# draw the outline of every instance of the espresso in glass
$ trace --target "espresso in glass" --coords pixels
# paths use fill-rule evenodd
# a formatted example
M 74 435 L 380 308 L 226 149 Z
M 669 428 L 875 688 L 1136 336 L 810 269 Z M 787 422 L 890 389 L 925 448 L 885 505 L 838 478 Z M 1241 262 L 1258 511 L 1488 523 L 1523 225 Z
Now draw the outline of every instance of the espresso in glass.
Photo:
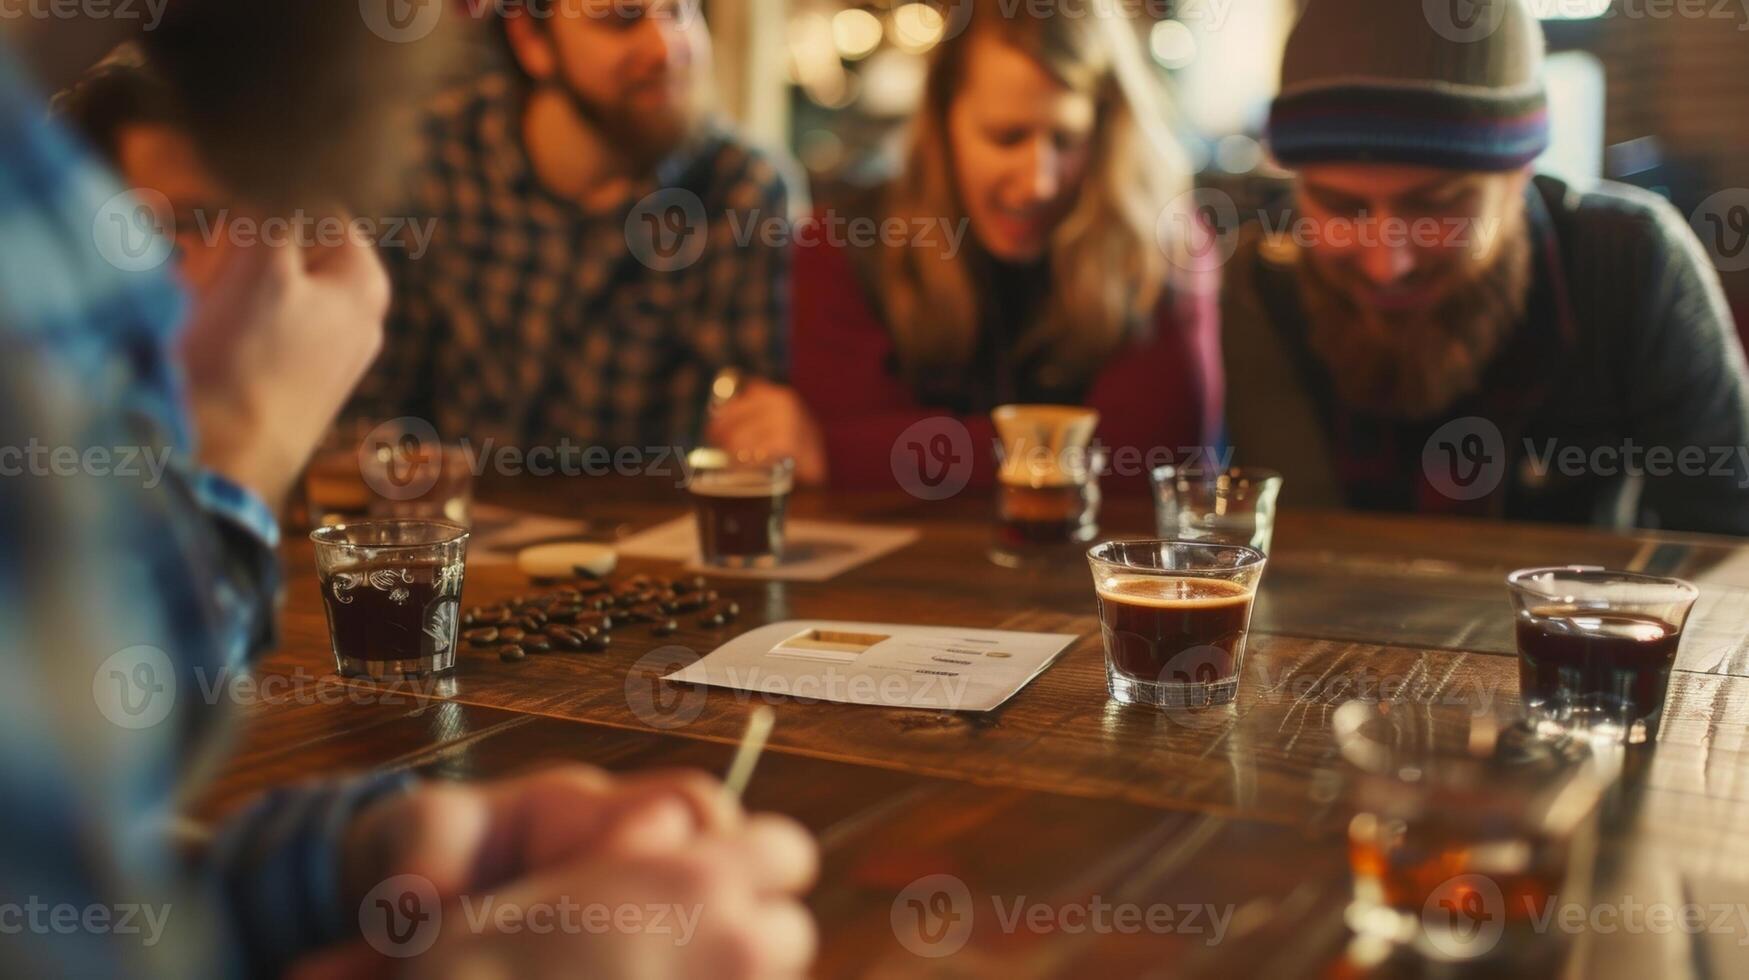
M 1521 696 L 1527 716 L 1536 728 L 1550 733 L 1577 732 L 1634 743 L 1655 737 L 1685 623 L 1699 592 L 1693 585 L 1679 580 L 1581 566 L 1520 570 L 1507 579 L 1515 610 Z
M 1172 707 L 1193 707 L 1229 703 L 1236 695 L 1255 592 L 1264 561 L 1262 554 L 1248 547 L 1167 541 L 1135 541 L 1100 544 L 1088 553 L 1093 570 L 1111 693 L 1118 701 Z
M 364 521 L 321 528 L 311 534 L 337 671 L 344 675 L 383 678 L 441 673 L 454 667 L 468 532 L 459 526 L 437 521 L 395 519 Z
M 703 564 L 725 567 L 769 567 L 781 560 L 784 544 L 785 508 L 793 483 L 791 461 L 785 460 L 769 465 L 724 465 L 696 469 L 688 486 L 694 502 Z
M 1089 541 L 1097 532 L 1095 517 L 1098 501 L 1098 484 L 1090 482 L 1053 486 L 1012 486 L 1004 484 L 999 487 L 997 538 L 1000 545 L 1016 548 L 1069 544 Z

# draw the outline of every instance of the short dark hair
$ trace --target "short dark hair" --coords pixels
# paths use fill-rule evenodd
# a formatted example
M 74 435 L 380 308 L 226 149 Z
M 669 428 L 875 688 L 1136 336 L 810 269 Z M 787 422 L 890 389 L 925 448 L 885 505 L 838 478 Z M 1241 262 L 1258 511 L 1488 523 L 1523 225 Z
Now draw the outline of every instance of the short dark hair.
M 55 111 L 111 161 L 118 161 L 120 132 L 126 126 L 149 124 L 180 126 L 183 122 L 183 114 L 169 86 L 148 68 L 136 64 L 108 63 L 94 69 L 54 101 Z

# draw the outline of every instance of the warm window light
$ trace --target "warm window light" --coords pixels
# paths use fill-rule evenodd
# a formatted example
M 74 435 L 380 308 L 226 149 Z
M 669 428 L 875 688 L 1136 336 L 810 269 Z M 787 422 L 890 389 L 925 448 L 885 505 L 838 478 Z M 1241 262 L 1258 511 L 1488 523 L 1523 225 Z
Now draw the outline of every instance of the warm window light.
M 881 23 L 871 12 L 858 8 L 850 8 L 838 12 L 832 19 L 832 33 L 837 50 L 842 57 L 848 60 L 858 60 L 872 53 L 880 44 L 883 32 Z
M 1197 40 L 1190 28 L 1180 21 L 1172 20 L 1163 20 L 1156 23 L 1149 32 L 1149 48 L 1157 62 L 1168 69 L 1179 69 L 1187 66 L 1195 60 L 1198 49 Z
M 913 54 L 924 54 L 941 40 L 945 27 L 945 19 L 939 10 L 925 3 L 911 2 L 897 7 L 892 13 L 892 40 L 900 49 Z

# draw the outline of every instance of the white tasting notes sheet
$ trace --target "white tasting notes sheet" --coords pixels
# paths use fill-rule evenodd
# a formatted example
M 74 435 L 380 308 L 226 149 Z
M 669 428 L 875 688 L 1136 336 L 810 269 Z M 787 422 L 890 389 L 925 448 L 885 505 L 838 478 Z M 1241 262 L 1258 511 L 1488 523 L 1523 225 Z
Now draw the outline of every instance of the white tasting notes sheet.
M 803 620 L 769 624 L 736 637 L 695 662 L 667 675 L 664 679 L 756 692 L 855 704 L 964 711 L 986 711 L 996 708 L 1036 677 L 1077 638 L 1076 634 L 1044 633 L 854 622 Z

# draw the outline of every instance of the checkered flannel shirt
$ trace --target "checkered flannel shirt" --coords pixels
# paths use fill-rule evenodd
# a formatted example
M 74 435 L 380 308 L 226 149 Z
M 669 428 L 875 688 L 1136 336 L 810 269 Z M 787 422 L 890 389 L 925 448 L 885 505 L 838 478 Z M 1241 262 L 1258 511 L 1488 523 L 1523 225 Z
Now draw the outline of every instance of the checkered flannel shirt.
M 7 912 L 0 944 L 0 976 L 195 977 L 270 973 L 300 952 L 358 934 L 357 910 L 340 906 L 338 848 L 355 809 L 404 783 L 395 777 L 285 789 L 235 815 L 196 856 L 174 848 L 171 820 L 192 776 L 214 757 L 232 687 L 270 640 L 278 573 L 276 517 L 255 494 L 198 465 L 174 345 L 187 303 L 165 268 L 170 248 L 135 221 L 139 205 L 92 156 L 47 115 L 47 104 L 0 41 L 0 639 L 0 908 Z M 156 472 L 140 463 L 148 454 L 163 466 Z
M 537 180 L 519 137 L 523 87 L 503 73 L 491 73 L 434 103 L 428 115 L 406 233 L 383 250 L 396 289 L 384 351 L 352 415 L 426 418 L 447 438 L 495 439 L 525 447 L 571 443 L 612 448 L 692 445 L 717 371 L 730 366 L 761 377 L 781 378 L 787 359 L 788 250 L 763 232 L 787 219 L 787 192 L 774 163 L 714 128 L 661 165 L 617 206 L 595 214 L 548 192 Z M 423 227 L 433 234 L 422 255 L 414 237 Z

